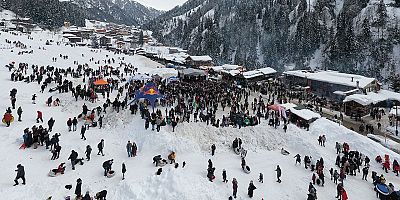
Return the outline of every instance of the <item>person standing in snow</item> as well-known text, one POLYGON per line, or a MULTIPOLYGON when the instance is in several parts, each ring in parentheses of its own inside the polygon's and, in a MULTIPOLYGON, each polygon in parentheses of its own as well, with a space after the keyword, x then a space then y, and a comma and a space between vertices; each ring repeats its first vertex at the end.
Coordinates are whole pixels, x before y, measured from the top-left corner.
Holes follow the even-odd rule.
POLYGON ((41 111, 37 111, 37 115, 36 122, 39 123, 39 119, 43 124, 43 122, 42 112, 41 111))
POLYGON ((278 164, 277 167, 275 171, 276 171, 277 179, 278 179, 277 182, 280 183, 281 183, 280 176, 281 178, 281 170, 278 164))
POLYGON ((225 183, 229 182, 227 180, 226 170, 224 168, 222 173, 223 181, 225 183))
POLYGON ((98 146, 98 154, 96 155, 100 155, 101 152, 102 156, 104 156, 103 150, 104 146, 104 139, 100 139, 102 140, 98 143, 97 148, 98 146))
POLYGON ((90 161, 90 158, 92 149, 90 145, 87 145, 86 147, 86 151, 85 152, 87 161, 90 161))
POLYGON ((71 160, 72 170, 75 170, 75 166, 77 157, 78 157, 78 153, 73 150, 72 150, 70 155, 68 159, 69 160, 71 160))
POLYGON ((70 133, 72 125, 72 121, 70 117, 67 121, 68 130, 70 133))
POLYGON ((233 197, 236 198, 237 198, 237 195, 238 183, 236 179, 237 178, 233 178, 232 182, 233 192, 233 197))
POLYGON ((369 171, 369 167, 364 167, 362 171, 363 173, 362 180, 366 180, 367 182, 367 178, 369 171))
POLYGON ((126 168, 125 163, 122 163, 122 173, 123 175, 122 180, 126 179, 124 178, 124 174, 126 173, 126 168))
POLYGON ((212 144, 211 149, 211 153, 213 157, 215 154, 216 147, 215 144, 212 144))
POLYGON ((48 120, 49 132, 52 132, 52 129, 54 125, 55 121, 52 117, 48 120))
POLYGON ((135 142, 132 142, 132 151, 131 155, 132 157, 136 157, 137 153, 137 146, 135 142))
POLYGON ((103 124, 103 116, 100 116, 98 120, 99 124, 99 129, 101 129, 103 124))
POLYGON ((15 182, 14 186, 18 185, 19 183, 18 184, 18 179, 20 179, 21 178, 23 182, 22 184, 24 185, 26 184, 25 175, 24 167, 20 164, 17 165, 17 170, 15 170, 17 173, 16 177, 14 181, 15 182))
POLYGON ((253 196, 255 188, 256 189, 258 189, 254 186, 253 181, 250 181, 248 188, 248 195, 251 199, 253 196))
POLYGON ((78 122, 76 117, 74 117, 73 121, 72 119, 73 131, 76 131, 77 130, 77 126, 78 122))
POLYGON ((301 166, 301 156, 298 154, 293 157, 296 158, 296 162, 295 164, 296 166, 298 162, 301 166))
POLYGON ((258 179, 260 183, 263 183, 263 174, 261 172, 259 175, 259 179, 258 179))
POLYGON ((76 199, 78 199, 82 197, 81 191, 82 181, 79 177, 76 182, 77 182, 77 184, 75 190, 76 199))
POLYGON ((81 139, 86 140, 85 134, 86 130, 86 126, 84 125, 82 125, 81 130, 81 139))
POLYGON ((37 98, 36 94, 33 94, 32 97, 32 103, 35 104, 36 104, 35 100, 36 102, 36 96, 37 98))
POLYGON ((18 121, 21 122, 22 121, 21 118, 22 112, 23 112, 21 107, 20 106, 17 110, 18 117, 18 121))
POLYGON ((322 135, 321 140, 322 138, 322 146, 325 147, 326 137, 325 135, 322 135))
POLYGON ((128 157, 132 157, 132 144, 129 140, 126 146, 127 154, 128 152, 128 157))

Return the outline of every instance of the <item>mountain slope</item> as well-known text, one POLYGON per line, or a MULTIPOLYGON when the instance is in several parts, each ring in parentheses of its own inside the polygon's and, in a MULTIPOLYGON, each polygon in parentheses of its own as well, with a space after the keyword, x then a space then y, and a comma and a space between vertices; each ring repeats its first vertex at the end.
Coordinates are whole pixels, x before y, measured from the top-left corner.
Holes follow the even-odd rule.
POLYGON ((394 67, 399 65, 399 30, 397 25, 400 18, 400 2, 393 1, 361 0, 363 1, 347 0, 266 0, 191 0, 182 6, 167 12, 148 24, 147 27, 154 31, 153 35, 161 42, 186 48, 193 54, 210 54, 218 63, 228 63, 243 64, 247 67, 258 67, 266 65, 282 70, 286 64, 295 63, 297 68, 316 67, 334 69, 346 72, 354 72, 386 79, 392 71, 400 71, 394 67), (380 77, 381 72, 385 74, 380 77))
POLYGON ((140 25, 158 16, 161 12, 154 9, 146 7, 132 0, 76 0, 70 1, 48 0, 3 0, 0 4, 3 8, 10 10, 22 16, 31 17, 36 23, 52 27, 57 27, 62 26, 64 21, 69 21, 76 25, 84 25, 84 19, 92 19, 129 25, 140 25))

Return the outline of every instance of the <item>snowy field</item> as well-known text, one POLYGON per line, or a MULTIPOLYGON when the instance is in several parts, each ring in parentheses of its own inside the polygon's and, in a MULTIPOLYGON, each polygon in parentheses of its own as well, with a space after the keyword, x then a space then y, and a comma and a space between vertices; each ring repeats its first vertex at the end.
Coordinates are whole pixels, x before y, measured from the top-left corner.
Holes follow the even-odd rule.
MULTIPOLYGON (((104 100, 100 96, 100 101, 94 104, 80 100, 76 102, 70 94, 48 93, 40 93, 40 87, 37 83, 11 82, 9 70, 4 66, 13 61, 17 64, 21 62, 38 65, 49 65, 61 68, 76 67, 74 61, 97 68, 89 59, 93 57, 95 61, 106 59, 106 55, 118 62, 122 61, 123 55, 116 55, 105 50, 95 52, 86 47, 73 47, 61 45, 45 45, 46 40, 60 41, 61 37, 48 32, 34 33, 32 41, 25 35, 14 35, 2 32, 0 36, 0 47, 6 46, 10 48, 0 48, 0 110, 4 111, 10 106, 9 91, 13 88, 18 89, 16 107, 21 106, 24 111, 21 122, 14 121, 8 129, 3 123, 0 127, 0 161, 1 165, 0 176, 0 189, 1 199, 36 200, 43 200, 51 196, 56 200, 60 200, 69 195, 73 197, 77 177, 82 179, 82 194, 89 190, 91 195, 104 189, 108 191, 108 200, 212 200, 227 199, 232 193, 232 186, 231 182, 234 177, 238 180, 238 199, 248 199, 247 186, 252 179, 256 187, 254 199, 296 200, 307 199, 308 185, 311 180, 312 172, 299 165, 295 166, 294 156, 298 153, 302 156, 309 155, 316 159, 324 157, 326 181, 325 187, 316 186, 318 198, 322 200, 335 199, 337 186, 330 180, 328 171, 331 167, 337 169, 334 165, 336 157, 335 142, 348 142, 351 150, 357 150, 371 158, 372 165, 370 171, 377 171, 379 175, 385 171, 372 160, 378 155, 390 154, 391 159, 399 160, 400 156, 366 137, 357 134, 324 118, 318 120, 311 125, 309 132, 290 124, 286 133, 279 127, 275 129, 271 127, 263 120, 259 126, 238 129, 232 128, 215 128, 202 123, 188 123, 178 124, 174 133, 168 125, 159 132, 144 129, 144 121, 137 115, 131 115, 128 110, 117 113, 109 111, 104 117, 105 129, 91 128, 86 133, 87 141, 80 140, 79 123, 77 132, 67 132, 66 120, 79 114, 84 102, 90 109, 102 104, 104 100), (52 116, 56 121, 52 133, 61 132, 60 143, 62 147, 60 159, 50 161, 51 153, 43 147, 21 150, 23 130, 36 124, 36 110, 42 110, 44 121, 43 125, 47 127, 47 120, 52 116), (157 168, 152 165, 152 157, 159 154, 166 158, 170 151, 177 151, 178 170, 171 165, 164 166, 161 176, 155 176, 157 168), (242 172, 240 156, 234 154, 230 147, 235 137, 241 137, 248 152, 246 161, 253 171, 249 174, 242 172), (75 172, 71 170, 71 166, 67 159, 72 149, 78 152, 79 157, 84 157, 85 148, 88 143, 93 147, 92 159, 81 166, 77 164, 75 172), (19 163, 25 166, 27 184, 13 187, 14 171, 19 163), (109 159, 114 159, 113 169, 118 173, 110 179, 103 176, 102 162, 109 159), (18 55, 21 50, 5 43, 5 39, 22 42, 29 46, 27 50, 34 50, 33 54, 18 55), (128 159, 125 146, 128 140, 136 142, 138 146, 138 157, 128 159), (206 177, 207 161, 210 157, 216 168, 216 181, 210 182, 206 177), (54 177, 47 176, 50 169, 57 167, 63 161, 67 166, 65 174, 54 177), (45 102, 50 95, 61 100, 61 107, 46 107, 45 102), (101 138, 105 140, 104 156, 98 156, 96 147, 101 138), (276 165, 280 165, 282 172, 282 183, 276 183, 275 173, 276 165), (317 137, 323 134, 327 135, 326 147, 319 147, 317 137), (122 181, 121 168, 122 161, 127 165, 126 179, 122 181), (214 142, 217 146, 216 155, 212 158, 209 148, 214 142), (222 169, 226 169, 229 183, 222 183, 222 169), (282 147, 292 152, 288 157, 279 152, 282 147), (38 96, 37 104, 31 104, 31 97, 35 92, 38 96), (258 173, 264 173, 264 183, 258 183, 258 173), (68 184, 73 184, 73 190, 67 190, 63 187, 68 184), (59 58, 61 54, 70 56, 67 60, 59 58), (181 169, 182 161, 186 161, 186 167, 181 169), (57 57, 57 62, 52 62, 52 57, 57 57)), ((344 186, 351 200, 376 200, 370 175, 367 183, 358 176, 348 176, 344 186)), ((125 56, 123 62, 130 63, 139 69, 139 72, 156 72, 161 65, 141 56, 125 56)), ((398 191, 400 180, 393 173, 385 174, 387 181, 393 183, 398 191)), ((82 83, 81 78, 73 83, 82 83)), ((16 117, 16 109, 12 114, 16 117)))

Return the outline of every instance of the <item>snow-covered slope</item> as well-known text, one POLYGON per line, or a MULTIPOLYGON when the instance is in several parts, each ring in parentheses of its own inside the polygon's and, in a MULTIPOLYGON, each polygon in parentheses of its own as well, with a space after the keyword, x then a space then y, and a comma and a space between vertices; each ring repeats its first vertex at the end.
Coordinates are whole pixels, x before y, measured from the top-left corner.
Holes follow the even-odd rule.
MULTIPOLYGON (((270 199, 289 200, 306 199, 307 189, 313 173, 300 166, 295 166, 293 156, 297 153, 303 156, 309 155, 316 159, 323 157, 325 161, 325 174, 329 174, 328 169, 335 166, 335 142, 348 142, 351 150, 357 150, 372 158, 379 154, 389 154, 392 159, 400 159, 399 155, 370 140, 326 119, 320 119, 312 124, 309 132, 290 124, 286 133, 279 126, 277 130, 269 126, 264 119, 259 126, 238 129, 230 128, 218 128, 207 126, 203 123, 188 123, 178 124, 175 133, 170 126, 163 127, 159 133, 144 129, 144 122, 139 116, 131 115, 127 110, 117 113, 109 110, 105 116, 105 129, 91 128, 86 133, 87 141, 80 140, 79 132, 68 132, 65 124, 68 118, 79 114, 84 102, 90 109, 102 104, 104 99, 100 98, 100 102, 74 101, 70 94, 40 93, 38 83, 11 82, 8 68, 2 67, 11 62, 55 66, 63 68, 76 66, 72 62, 87 63, 96 69, 95 61, 106 59, 106 55, 120 62, 123 56, 125 63, 132 63, 141 72, 155 71, 162 66, 144 57, 119 55, 103 50, 96 52, 86 47, 75 47, 56 45, 44 46, 46 40, 60 41, 61 37, 49 32, 32 33, 33 41, 25 35, 15 35, 1 32, 0 37, 1 45, 7 39, 13 41, 20 41, 28 46, 28 50, 34 49, 33 54, 17 55, 22 49, 14 48, 0 49, 0 110, 5 110, 9 105, 8 91, 17 88, 17 107, 21 105, 24 111, 21 122, 15 122, 8 128, 0 124, 0 161, 1 165, 0 176, 0 193, 3 199, 45 199, 51 196, 57 200, 69 195, 73 196, 73 190, 67 190, 63 187, 68 184, 75 186, 75 180, 80 177, 83 181, 82 193, 88 191, 92 194, 104 189, 108 190, 107 200, 152 200, 157 199, 176 200, 192 200, 227 199, 233 189, 231 183, 222 183, 221 171, 226 168, 229 181, 234 177, 239 181, 238 199, 247 199, 247 185, 253 179, 257 188, 254 199, 270 199), (53 132, 60 132, 62 149, 59 161, 50 161, 51 153, 43 148, 20 150, 23 130, 35 124, 36 110, 43 111, 45 122, 52 116, 56 121, 53 132), (153 175, 157 169, 152 164, 152 156, 160 154, 164 157, 172 150, 177 152, 177 161, 181 164, 186 161, 186 167, 176 169, 169 165, 165 166, 161 176, 153 175), (235 137, 241 137, 248 152, 246 161, 253 171, 246 175, 240 168, 240 157, 231 151, 230 146, 235 137), (82 158, 87 144, 93 147, 92 160, 72 171, 67 159, 71 150, 76 150, 82 158), (27 185, 13 187, 14 169, 19 162, 25 166, 27 181, 27 185), (113 166, 117 174, 112 178, 104 178, 101 164, 112 157, 115 162, 113 166), (135 141, 140 149, 136 158, 127 158, 125 147, 128 140, 135 141), (47 172, 62 162, 67 162, 66 174, 55 177, 48 177, 47 172), (210 157, 216 168, 217 181, 209 182, 206 177, 207 161, 210 157), (61 107, 47 107, 44 102, 50 95, 61 100, 61 107), (96 145, 101 139, 105 140, 104 156, 97 156, 96 145), (281 185, 275 182, 275 168, 279 164, 283 172, 281 185), (326 148, 319 146, 317 141, 318 135, 326 134, 327 140, 326 148), (126 179, 122 181, 120 171, 122 161, 127 165, 126 179), (211 157, 209 148, 214 142, 217 147, 216 156, 211 157), (69 59, 52 62, 52 58, 61 55, 69 55, 69 59), (37 105, 33 105, 30 98, 34 92, 38 95, 37 105), (258 175, 261 171, 264 175, 264 184, 257 183, 258 175), (292 155, 284 156, 279 151, 283 147, 290 151, 292 155), (89 61, 93 56, 94 62, 89 61)), ((371 181, 363 181, 360 176, 349 176, 344 184, 350 199, 376 200, 371 181)), ((325 187, 317 187, 318 199, 334 199, 336 187, 327 177, 325 187)), ((390 173, 386 175, 387 181, 399 186, 399 178, 390 173)), ((372 162, 371 170, 384 173, 378 164, 372 162)), ((73 83, 82 83, 81 79, 75 79, 73 83)), ((110 99, 116 95, 114 91, 110 99)))

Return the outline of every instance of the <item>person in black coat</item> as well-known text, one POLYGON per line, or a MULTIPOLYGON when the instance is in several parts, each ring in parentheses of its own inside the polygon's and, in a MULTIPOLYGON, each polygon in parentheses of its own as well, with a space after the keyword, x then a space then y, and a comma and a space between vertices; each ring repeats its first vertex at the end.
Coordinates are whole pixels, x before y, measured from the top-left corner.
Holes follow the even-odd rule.
POLYGON ((213 157, 215 154, 216 146, 214 143, 211 147, 212 155, 213 157))
POLYGON ((86 128, 84 124, 81 129, 81 139, 86 140, 85 134, 86 130, 86 128))
POLYGON ((251 182, 250 180, 250 183, 248 189, 248 195, 251 199, 253 196, 254 190, 257 189, 254 185, 252 180, 251 182))
POLYGON ((49 132, 52 132, 52 129, 54 125, 55 121, 52 117, 48 120, 49 132))
POLYGON ((98 143, 97 148, 98 146, 98 154, 96 155, 100 155, 101 152, 102 156, 104 156, 103 150, 104 146, 104 139, 100 139, 102 140, 98 143))
POLYGON ((124 174, 126 173, 126 168, 125 163, 122 163, 122 172, 123 176, 122 180, 126 179, 124 178, 124 174))
POLYGON ((82 197, 81 191, 82 181, 79 177, 77 180, 77 184, 75 190, 75 195, 78 197, 76 198, 81 197, 82 197))
POLYGON ((21 178, 23 182, 22 184, 25 185, 26 181, 25 178, 25 174, 24 167, 20 164, 17 165, 17 170, 15 170, 17 173, 16 177, 14 181, 15 182, 14 186, 18 185, 19 183, 18 184, 18 179, 21 178))
POLYGON ((108 160, 103 163, 103 165, 102 165, 105 171, 104 172, 104 176, 107 176, 107 174, 110 170, 111 172, 112 165, 113 163, 113 159, 109 160, 108 160))
POLYGON ((76 117, 74 117, 73 121, 72 119, 73 131, 76 131, 77 129, 77 127, 78 121, 76 117))
POLYGON ((279 166, 280 165, 277 165, 277 169, 275 170, 277 174, 277 180, 278 178, 277 182, 280 183, 281 183, 280 176, 281 178, 281 170, 279 166))
POLYGON ((78 153, 73 150, 72 150, 70 155, 68 159, 69 160, 71 160, 72 170, 75 170, 75 166, 77 157, 78 157, 78 153))

